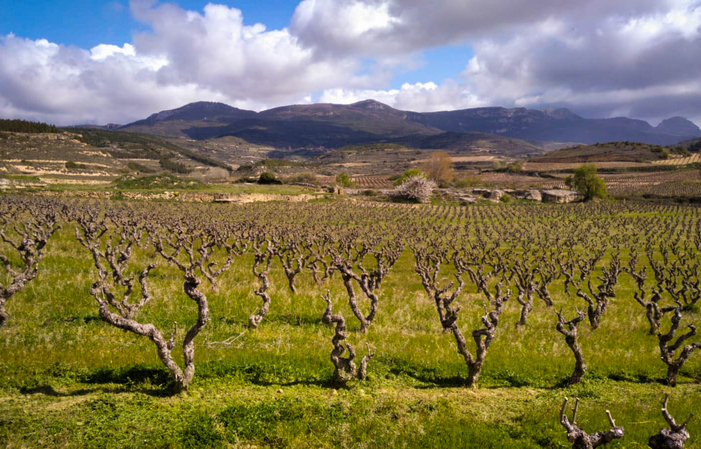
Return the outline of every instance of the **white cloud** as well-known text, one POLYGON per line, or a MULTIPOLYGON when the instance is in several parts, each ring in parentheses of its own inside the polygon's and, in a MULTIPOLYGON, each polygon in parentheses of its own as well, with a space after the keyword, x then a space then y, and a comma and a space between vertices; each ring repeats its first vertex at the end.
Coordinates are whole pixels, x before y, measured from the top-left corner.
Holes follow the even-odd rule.
POLYGON ((400 110, 421 111, 425 112, 468 108, 486 106, 484 102, 461 86, 453 82, 447 82, 439 86, 433 82, 419 83, 414 84, 404 83, 400 89, 380 90, 329 89, 324 91, 318 102, 326 103, 349 104, 368 99, 373 99, 400 110))
POLYGON ((534 26, 516 29, 507 37, 492 37, 473 42, 474 55, 462 75, 464 84, 474 93, 494 104, 536 107, 565 106, 591 116, 612 116, 626 110, 632 116, 655 120, 678 114, 696 118, 701 116, 701 105, 698 100, 701 89, 697 74, 701 68, 701 7, 688 2, 678 2, 675 9, 643 15, 636 18, 608 17, 593 23, 549 19, 534 26))
POLYGON ((351 58, 315 59, 313 51, 301 45, 287 29, 269 31, 261 24, 244 26, 241 11, 221 5, 208 4, 202 13, 187 11, 170 4, 157 5, 149 1, 135 1, 130 4, 135 17, 150 27, 152 31, 136 34, 133 43, 120 46, 103 44, 88 50, 54 44, 44 39, 34 41, 9 35, 0 39, 0 114, 45 120, 62 124, 85 122, 125 122, 142 118, 152 112, 200 100, 220 101, 244 108, 261 109, 287 103, 304 102, 314 92, 337 86, 364 87, 373 82, 368 75, 355 76, 361 62, 351 58))
POLYGON ((245 25, 240 9, 210 3, 201 11, 187 11, 175 5, 147 0, 132 0, 130 13, 149 30, 136 33, 132 42, 119 45, 103 44, 87 49, 58 45, 45 39, 31 40, 12 35, 0 36, 0 115, 44 120, 62 124, 82 122, 125 122, 142 118, 153 112, 200 100, 221 101, 242 108, 258 110, 290 103, 308 103, 318 96, 320 101, 346 103, 372 98, 403 110, 432 111, 494 105, 538 107, 564 106, 588 116, 609 116, 622 113, 653 120, 673 115, 701 118, 701 88, 697 79, 701 66, 701 5, 699 0, 439 0, 301 0, 287 29, 269 30, 262 24, 245 25), (387 88, 398 71, 411 72, 421 60, 421 50, 456 42, 470 45, 475 57, 464 61, 464 71, 444 81, 409 83, 394 89, 387 88))

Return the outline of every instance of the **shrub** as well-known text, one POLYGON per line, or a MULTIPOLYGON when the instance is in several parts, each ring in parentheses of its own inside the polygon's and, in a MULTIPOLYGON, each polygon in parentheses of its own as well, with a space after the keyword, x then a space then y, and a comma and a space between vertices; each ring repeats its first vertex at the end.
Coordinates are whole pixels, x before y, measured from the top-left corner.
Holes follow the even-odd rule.
POLYGON ((76 163, 73 161, 67 161, 65 164, 66 169, 71 170, 82 170, 87 169, 87 166, 83 164, 76 163))
POLYGON ((399 199, 416 201, 420 203, 426 203, 430 202, 433 192, 437 185, 434 181, 421 176, 415 176, 408 179, 394 190, 394 196, 399 199))
POLYGON ((303 173, 297 174, 292 176, 288 178, 287 182, 293 184, 301 184, 318 185, 319 183, 318 178, 312 173, 303 173))
POLYGON ((463 188, 474 187, 480 184, 480 178, 477 176, 468 176, 464 178, 456 179, 453 183, 454 187, 459 188, 463 188))
POLYGON ((514 162, 509 164, 508 164, 506 168, 506 171, 510 173, 517 173, 522 171, 522 164, 519 162, 514 162))
POLYGON ((270 172, 263 172, 260 176, 258 180, 258 184, 283 184, 276 177, 274 173, 270 172))
POLYGON ((353 183, 350 178, 348 174, 344 173, 340 173, 336 176, 335 180, 336 184, 342 187, 349 187, 353 186, 353 183))
POLYGON ((141 164, 134 162, 129 162, 128 164, 128 168, 134 171, 147 174, 154 173, 157 171, 141 164))
POLYGON ((183 164, 172 160, 168 158, 164 158, 159 161, 160 166, 165 170, 175 173, 182 174, 188 174, 193 171, 183 164))
POLYGON ((394 180, 393 185, 398 186, 402 185, 405 181, 413 177, 426 177, 425 173, 418 169, 409 169, 403 174, 394 180))

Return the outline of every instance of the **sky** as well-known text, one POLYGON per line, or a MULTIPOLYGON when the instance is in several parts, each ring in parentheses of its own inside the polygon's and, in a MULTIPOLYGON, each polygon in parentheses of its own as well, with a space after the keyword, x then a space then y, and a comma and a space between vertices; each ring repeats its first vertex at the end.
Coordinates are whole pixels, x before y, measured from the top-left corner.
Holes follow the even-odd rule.
POLYGON ((701 0, 341 0, 232 0, 228 1, 82 0, 1 0, 0 5, 0 117, 38 120, 62 125, 126 123, 195 101, 220 101, 244 109, 261 110, 282 105, 320 102, 349 103, 371 98, 402 110, 425 111, 451 110, 488 106, 519 107, 538 109, 565 107, 587 118, 626 116, 650 121, 654 125, 668 117, 683 116, 701 125, 701 0))

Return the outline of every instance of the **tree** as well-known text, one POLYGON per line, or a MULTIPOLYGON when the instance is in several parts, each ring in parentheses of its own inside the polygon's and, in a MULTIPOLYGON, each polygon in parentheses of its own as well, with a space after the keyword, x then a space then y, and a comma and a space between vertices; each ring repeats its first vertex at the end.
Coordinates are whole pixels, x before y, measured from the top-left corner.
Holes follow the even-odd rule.
POLYGON ((591 164, 587 164, 575 169, 575 171, 571 183, 572 186, 585 197, 585 200, 590 200, 594 198, 605 198, 607 195, 607 191, 606 186, 602 178, 597 175, 597 169, 595 165, 591 164))
POLYGON ((336 184, 342 187, 352 187, 353 183, 351 179, 348 174, 342 172, 337 175, 335 179, 336 184))
POLYGON ((281 180, 280 182, 276 177, 274 173, 270 172, 263 172, 260 176, 258 180, 258 184, 281 184, 281 180))
POLYGON ((440 185, 446 185, 451 182, 454 176, 452 165, 452 160, 446 151, 434 151, 429 159, 424 165, 424 170, 426 173, 428 178, 436 182, 440 185))
POLYGON ((399 186, 403 184, 407 179, 415 177, 421 177, 426 178, 426 174, 420 170, 415 168, 408 170, 396 179, 393 183, 394 186, 399 186))
POLYGON ((394 196, 407 200, 413 200, 422 203, 426 203, 430 202, 434 190, 437 186, 435 182, 422 176, 416 176, 408 179, 394 190, 394 196))

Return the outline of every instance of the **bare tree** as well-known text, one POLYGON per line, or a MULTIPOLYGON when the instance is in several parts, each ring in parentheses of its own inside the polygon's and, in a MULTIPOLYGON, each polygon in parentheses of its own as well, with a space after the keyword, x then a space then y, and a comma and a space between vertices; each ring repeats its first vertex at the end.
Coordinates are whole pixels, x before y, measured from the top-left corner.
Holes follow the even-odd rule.
POLYGON ((195 348, 194 340, 209 321, 209 304, 206 295, 200 288, 202 281, 197 273, 203 275, 216 289, 216 279, 231 266, 234 256, 241 254, 244 250, 240 239, 235 238, 233 243, 228 241, 229 235, 218 232, 221 227, 214 223, 200 223, 200 217, 191 217, 193 221, 189 222, 184 220, 173 223, 167 223, 164 228, 153 227, 149 229, 153 244, 159 254, 182 272, 184 279, 183 289, 187 296, 197 304, 198 313, 197 320, 188 330, 183 341, 183 352, 185 367, 182 381, 176 381, 176 391, 186 390, 193 378, 195 370, 194 358, 195 348), (218 264, 214 262, 215 256, 219 249, 227 257, 218 264))
POLYGON ((10 297, 22 289, 37 276, 40 262, 45 254, 45 248, 50 238, 59 229, 60 207, 56 204, 50 202, 25 199, 21 200, 9 201, 0 210, 0 238, 18 257, 21 261, 21 267, 13 267, 11 260, 7 255, 0 252, 0 261, 10 281, 5 285, 0 283, 0 327, 6 326, 8 316, 5 306, 10 297), (11 222, 15 236, 7 235, 11 222))
POLYGON ((659 433, 651 437, 648 442, 649 447, 653 449, 683 449, 686 441, 690 436, 686 426, 692 418, 693 414, 688 417, 686 421, 679 425, 674 418, 669 412, 667 408, 669 394, 666 394, 663 402, 661 411, 665 421, 669 424, 669 429, 665 428, 661 429, 659 433))
POLYGON ((565 398, 560 413, 560 423, 566 429, 568 441, 572 444, 573 449, 592 449, 603 445, 609 443, 615 439, 621 439, 624 435, 624 428, 616 426, 615 422, 611 415, 610 410, 605 410, 612 428, 608 431, 600 431, 592 434, 588 434, 582 429, 576 425, 577 412, 578 412, 579 399, 577 398, 574 406, 571 423, 566 415, 568 398, 565 398))
POLYGON ((305 267, 311 256, 310 252, 304 250, 304 246, 300 244, 299 236, 295 235, 293 230, 288 230, 284 240, 278 239, 273 246, 273 251, 281 263, 283 270, 288 281, 289 288, 292 293, 296 295, 297 291, 294 281, 296 277, 305 267))
POLYGON ((380 243, 379 239, 370 235, 366 235, 363 241, 357 241, 357 235, 351 234, 341 238, 339 245, 331 249, 332 263, 340 273, 349 298, 349 304, 354 314, 361 324, 360 331, 366 333, 376 316, 379 304, 379 298, 377 291, 389 271, 399 258, 403 250, 404 244, 401 239, 380 243), (370 310, 366 316, 361 309, 355 290, 354 284, 358 285, 363 293, 370 301, 370 310), (371 268, 366 267, 366 258, 373 258, 375 267, 371 268))
POLYGON ((152 300, 148 285, 148 276, 155 265, 151 263, 141 270, 138 279, 139 291, 135 292, 135 277, 127 274, 127 267, 133 254, 132 250, 134 246, 144 246, 143 229, 133 225, 115 225, 116 229, 110 232, 106 220, 98 217, 99 211, 90 209, 84 215, 77 217, 76 239, 91 252, 95 266, 98 271, 98 280, 92 285, 91 293, 98 303, 100 318, 113 326, 148 338, 155 344, 159 357, 172 376, 175 392, 185 391, 194 373, 194 365, 192 361, 195 351, 187 351, 188 342, 184 345, 186 365, 185 369, 180 369, 171 352, 175 346, 175 337, 178 330, 177 323, 173 323, 173 330, 168 340, 153 324, 140 322, 137 318, 138 312, 152 300))
POLYGON ((688 332, 678 337, 674 343, 670 343, 674 339, 682 318, 681 308, 683 307, 679 306, 674 309, 674 313, 671 319, 671 326, 669 332, 665 334, 658 331, 658 338, 662 361, 668 365, 667 378, 667 383, 671 386, 676 386, 678 374, 683 365, 692 353, 697 349, 701 348, 701 342, 697 342, 689 345, 684 346, 679 356, 675 359, 675 353, 683 344, 688 339, 696 335, 696 327, 692 324, 688 325, 688 332))
POLYGON ((514 270, 516 274, 516 285, 518 290, 517 301, 521 306, 520 318, 516 324, 516 327, 521 327, 526 325, 528 315, 532 309, 533 305, 533 297, 537 287, 534 281, 534 271, 530 270, 522 264, 518 262, 514 264, 514 270))
POLYGON ((584 312, 577 309, 578 316, 568 321, 565 320, 562 314, 562 308, 557 314, 558 318, 558 322, 556 327, 557 331, 565 336, 565 341, 572 351, 576 361, 574 370, 567 382, 568 385, 573 385, 581 382, 583 376, 587 369, 584 360, 582 351, 577 342, 577 325, 584 320, 585 316, 584 312))
POLYGON ((649 300, 646 300, 646 294, 642 290, 634 292, 634 299, 642 306, 646 308, 646 316, 650 325, 649 335, 658 335, 661 321, 665 314, 676 311, 677 306, 659 307, 659 302, 662 298, 662 290, 657 289, 652 292, 649 300))
POLYGON ((271 262, 274 252, 270 240, 263 236, 258 238, 254 238, 253 246, 254 252, 254 262, 252 271, 259 281, 259 286, 254 289, 254 293, 263 300, 263 304, 260 309, 249 317, 249 326, 252 328, 257 328, 267 314, 269 310, 271 302, 271 298, 267 291, 270 286, 269 274, 271 262))
POLYGON ((335 324, 335 333, 332 341, 333 345, 333 349, 331 353, 331 360, 335 368, 333 377, 334 383, 343 384, 354 379, 364 380, 367 375, 367 366, 374 355, 368 345, 368 353, 361 360, 359 369, 355 363, 356 353, 354 348, 347 340, 345 319, 342 314, 333 314, 333 304, 328 291, 323 299, 327 303, 327 307, 322 317, 322 321, 326 324, 335 324), (347 348, 349 357, 342 357, 347 348))

